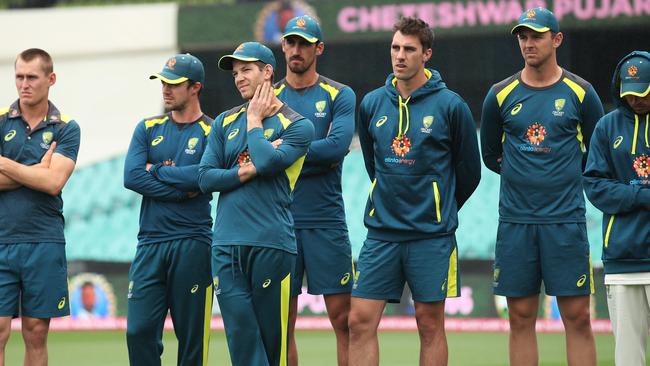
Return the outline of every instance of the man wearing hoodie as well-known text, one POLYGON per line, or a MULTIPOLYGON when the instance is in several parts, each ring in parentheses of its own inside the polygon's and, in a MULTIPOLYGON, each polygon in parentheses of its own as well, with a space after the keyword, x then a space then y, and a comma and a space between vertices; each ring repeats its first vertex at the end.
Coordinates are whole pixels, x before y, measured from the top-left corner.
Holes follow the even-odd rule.
POLYGON ((603 212, 603 258, 609 313, 616 342, 615 353, 616 365, 645 365, 650 299, 650 213, 650 141, 648 135, 650 120, 650 53, 635 51, 624 57, 617 65, 612 79, 612 92, 617 108, 599 120, 594 132, 584 177, 586 194, 590 201, 603 212))
POLYGON ((538 356, 535 327, 542 280, 547 294, 556 296, 566 331, 568 365, 596 365, 595 345, 590 323, 589 301, 593 288, 591 264, 585 224, 585 210, 581 174, 589 140, 596 122, 604 113, 599 97, 588 82, 557 65, 556 52, 563 39, 556 17, 548 9, 536 8, 524 11, 511 33, 516 35, 525 64, 523 70, 494 85, 485 98, 481 121, 481 139, 483 159, 486 166, 501 176, 499 223, 496 243, 493 286, 495 294, 507 297, 510 327, 510 364, 515 365, 529 365, 538 363, 538 356))
POLYGON ((359 109, 359 136, 367 171, 372 183, 364 218, 369 233, 359 256, 349 318, 350 334, 350 349, 349 364, 354 365, 377 365, 379 361, 377 329, 386 301, 399 302, 406 281, 412 291, 421 345, 420 364, 442 365, 447 363, 447 346, 444 328, 444 298, 459 296, 458 256, 455 233, 458 223, 457 212, 476 188, 480 179, 480 161, 475 124, 469 108, 460 96, 446 88, 438 72, 424 67, 432 54, 433 32, 425 22, 416 18, 403 18, 395 24, 391 50, 393 73, 389 75, 384 86, 371 92, 364 97, 359 109))

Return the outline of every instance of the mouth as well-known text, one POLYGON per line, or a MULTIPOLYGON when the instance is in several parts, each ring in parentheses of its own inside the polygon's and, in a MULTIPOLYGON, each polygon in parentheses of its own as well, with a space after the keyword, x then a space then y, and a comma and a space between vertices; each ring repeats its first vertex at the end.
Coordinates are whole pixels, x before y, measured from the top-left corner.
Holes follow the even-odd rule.
POLYGON ((401 63, 398 63, 397 65, 396 63, 394 67, 396 71, 402 71, 406 69, 406 65, 401 63))

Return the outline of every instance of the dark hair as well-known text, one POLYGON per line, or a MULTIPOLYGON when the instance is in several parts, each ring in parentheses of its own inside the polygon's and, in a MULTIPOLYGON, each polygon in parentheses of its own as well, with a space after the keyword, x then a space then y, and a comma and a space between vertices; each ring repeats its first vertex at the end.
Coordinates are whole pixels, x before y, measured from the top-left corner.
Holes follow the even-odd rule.
POLYGON ((196 81, 190 79, 189 81, 188 79, 188 84, 187 89, 191 88, 194 84, 199 83, 201 84, 201 88, 199 90, 197 94, 197 98, 198 96, 199 98, 204 87, 203 83, 196 81))
POLYGON ((35 48, 31 48, 21 52, 17 57, 15 63, 20 59, 26 62, 30 62, 36 58, 40 58, 42 62, 42 69, 47 76, 53 72, 53 61, 50 55, 45 51, 41 49, 35 48))
POLYGON ((405 35, 414 35, 418 37, 423 47, 423 51, 433 48, 434 35, 433 31, 425 21, 415 17, 403 17, 394 24, 393 29, 394 34, 398 31, 405 35))

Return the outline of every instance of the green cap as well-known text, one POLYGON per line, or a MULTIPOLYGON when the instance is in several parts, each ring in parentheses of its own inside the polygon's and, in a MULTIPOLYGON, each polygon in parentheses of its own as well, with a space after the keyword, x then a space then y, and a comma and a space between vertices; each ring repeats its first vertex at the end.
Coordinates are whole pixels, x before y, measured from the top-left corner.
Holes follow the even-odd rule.
POLYGON ((239 45, 232 54, 226 55, 220 58, 218 62, 218 66, 221 70, 230 71, 233 69, 233 60, 238 60, 248 62, 260 61, 265 64, 270 64, 275 71, 276 67, 276 62, 273 53, 269 48, 258 42, 246 42, 239 45))
POLYGON ((631 95, 641 97, 646 97, 650 92, 650 62, 647 58, 636 56, 629 59, 621 65, 620 72, 620 97, 631 95))
POLYGON ((560 31, 558 22, 555 16, 552 12, 544 8, 538 7, 536 8, 528 9, 519 17, 517 25, 512 28, 511 33, 515 34, 518 28, 525 27, 533 30, 537 32, 542 33, 549 31, 556 33, 560 31))
POLYGON ((205 72, 202 62, 194 56, 189 54, 179 54, 168 59, 161 72, 150 75, 149 79, 153 79, 157 78, 169 84, 179 84, 187 80, 191 80, 197 82, 204 83, 205 72))
POLYGON ((295 17, 288 21, 283 34, 283 38, 293 35, 299 36, 311 43, 315 43, 322 40, 322 32, 319 24, 313 17, 306 15, 295 17))

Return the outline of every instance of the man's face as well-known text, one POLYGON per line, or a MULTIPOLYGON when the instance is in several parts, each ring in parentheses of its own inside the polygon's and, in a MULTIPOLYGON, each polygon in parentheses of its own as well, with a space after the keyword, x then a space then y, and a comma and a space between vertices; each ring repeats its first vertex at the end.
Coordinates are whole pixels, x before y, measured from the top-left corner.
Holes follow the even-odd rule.
POLYGON ((16 62, 15 67, 15 80, 17 92, 21 103, 28 106, 34 106, 48 99, 49 89, 56 81, 56 77, 54 73, 46 74, 43 68, 41 59, 38 57, 28 62, 19 58, 16 62))
POLYGON ((316 60, 316 57, 321 55, 325 45, 321 42, 311 43, 299 36, 292 35, 282 39, 282 49, 284 53, 286 62, 291 72, 298 74, 301 74, 310 69, 316 60))
POLYGON ((541 33, 525 27, 523 27, 516 33, 522 56, 527 66, 536 67, 540 67, 547 63, 550 59, 555 57, 555 51, 561 44, 563 37, 562 33, 557 33, 554 37, 550 31, 541 33))
POLYGON ((266 68, 271 66, 266 65, 260 69, 260 64, 256 62, 249 62, 234 60, 232 73, 235 83, 235 85, 239 91, 243 99, 248 100, 252 99, 257 87, 262 84, 266 80, 270 80, 270 74, 267 78, 266 68))
POLYGON ((94 286, 90 285, 86 285, 82 287, 81 300, 83 306, 88 312, 92 311, 96 303, 96 295, 95 291, 94 286))
POLYGON ((644 97, 640 97, 631 95, 625 95, 624 99, 636 114, 645 114, 650 113, 650 93, 644 97))
POLYGON ((406 81, 411 79, 424 69, 425 62, 430 58, 432 53, 431 49, 424 50, 419 38, 415 35, 405 35, 398 31, 394 34, 391 46, 391 61, 394 74, 397 79, 406 81))
POLYGON ((169 84, 161 80, 162 86, 162 91, 165 111, 169 112, 172 111, 180 111, 184 110, 189 102, 192 95, 196 94, 195 87, 190 85, 189 80, 178 84, 169 84))

